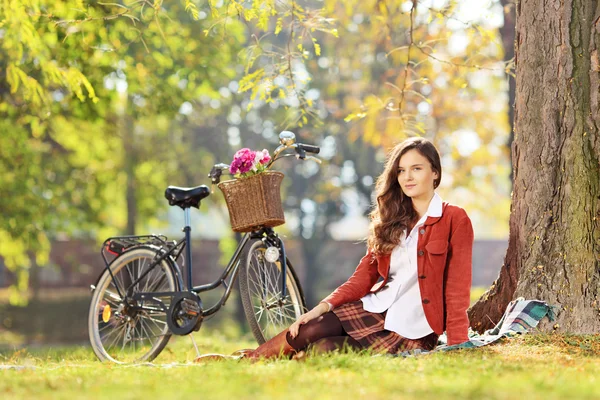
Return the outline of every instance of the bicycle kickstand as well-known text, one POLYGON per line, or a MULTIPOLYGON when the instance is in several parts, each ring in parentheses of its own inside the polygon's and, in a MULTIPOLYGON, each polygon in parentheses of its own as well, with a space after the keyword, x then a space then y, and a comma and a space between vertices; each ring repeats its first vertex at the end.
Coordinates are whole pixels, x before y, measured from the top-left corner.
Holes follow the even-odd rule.
POLYGON ((194 348, 196 352, 196 358, 200 357, 199 349, 198 349, 197 345, 193 336, 193 334, 189 334, 189 336, 193 344, 194 348))

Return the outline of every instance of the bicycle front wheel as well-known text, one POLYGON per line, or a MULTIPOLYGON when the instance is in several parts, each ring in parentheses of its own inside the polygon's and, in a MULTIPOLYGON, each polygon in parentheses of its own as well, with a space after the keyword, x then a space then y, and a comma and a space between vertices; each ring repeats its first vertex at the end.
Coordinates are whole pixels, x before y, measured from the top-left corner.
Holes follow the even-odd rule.
POLYGON ((305 302, 300 283, 290 262, 286 257, 286 296, 282 299, 282 267, 280 261, 272 263, 268 261, 264 257, 267 247, 260 239, 250 240, 240 258, 240 272, 239 283, 241 298, 245 314, 254 336, 260 345, 288 327, 300 317, 306 310, 305 302))
MULTIPOLYGON (((140 247, 126 252, 115 259, 110 266, 112 277, 108 269, 103 272, 93 293, 88 316, 88 326, 90 342, 96 356, 102 361, 111 361, 117 363, 133 363, 153 360, 165 347, 171 336, 167 325, 168 299, 166 304, 154 298, 138 302, 127 302, 121 297, 131 285, 150 268, 156 255, 157 249, 146 247, 140 247)), ((133 288, 133 293, 154 292, 172 292, 177 290, 176 277, 169 264, 164 260, 152 268, 133 288)))

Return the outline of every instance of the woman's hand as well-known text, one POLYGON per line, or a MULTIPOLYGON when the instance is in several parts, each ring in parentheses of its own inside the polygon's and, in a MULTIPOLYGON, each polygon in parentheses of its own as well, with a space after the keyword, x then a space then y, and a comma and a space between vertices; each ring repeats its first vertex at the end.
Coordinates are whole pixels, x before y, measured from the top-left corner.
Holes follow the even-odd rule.
POLYGON ((308 322, 314 319, 319 317, 325 313, 329 311, 329 307, 326 303, 322 302, 318 304, 318 305, 308 312, 300 316, 297 321, 294 322, 289 328, 289 332, 292 338, 296 337, 298 333, 300 325, 306 324, 308 322))

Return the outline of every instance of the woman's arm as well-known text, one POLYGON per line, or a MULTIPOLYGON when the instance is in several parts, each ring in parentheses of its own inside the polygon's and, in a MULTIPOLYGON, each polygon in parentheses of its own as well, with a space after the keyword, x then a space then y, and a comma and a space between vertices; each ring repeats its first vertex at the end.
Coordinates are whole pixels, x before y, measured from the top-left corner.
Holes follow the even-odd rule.
POLYGON ((319 317, 330 310, 330 308, 328 304, 324 302, 320 302, 318 305, 308 312, 300 316, 289 328, 289 332, 292 338, 296 337, 298 333, 300 325, 306 324, 308 322, 319 317))
POLYGON ((463 210, 464 216, 459 218, 458 222, 451 233, 450 240, 451 251, 444 277, 445 283, 444 295, 446 328, 448 345, 463 343, 469 340, 468 335, 469 320, 466 312, 470 304, 471 274, 472 276, 472 255, 474 236, 471 221, 463 210))
POLYGON ((368 249, 366 254, 360 261, 354 273, 349 279, 322 301, 328 303, 334 308, 349 302, 358 300, 367 294, 378 278, 377 261, 375 256, 371 249, 368 249))

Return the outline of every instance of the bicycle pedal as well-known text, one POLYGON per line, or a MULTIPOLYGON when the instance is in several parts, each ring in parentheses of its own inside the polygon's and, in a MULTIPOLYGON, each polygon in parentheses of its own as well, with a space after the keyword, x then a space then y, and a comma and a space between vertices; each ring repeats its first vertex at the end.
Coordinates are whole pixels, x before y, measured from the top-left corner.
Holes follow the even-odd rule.
POLYGON ((199 318, 196 324, 193 329, 194 332, 196 332, 200 330, 203 320, 202 316, 201 318, 199 318))

